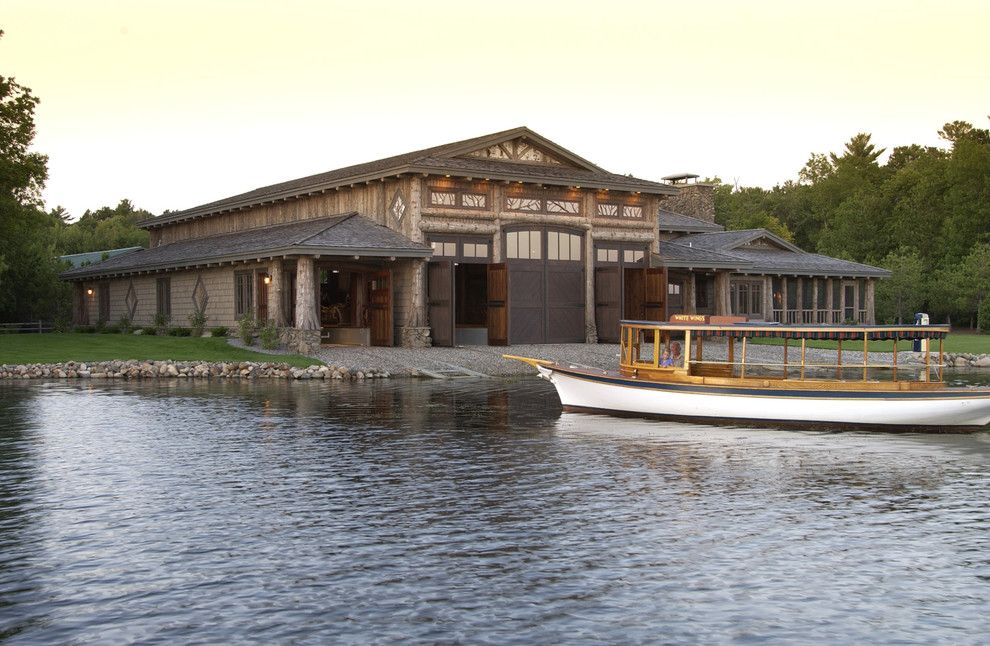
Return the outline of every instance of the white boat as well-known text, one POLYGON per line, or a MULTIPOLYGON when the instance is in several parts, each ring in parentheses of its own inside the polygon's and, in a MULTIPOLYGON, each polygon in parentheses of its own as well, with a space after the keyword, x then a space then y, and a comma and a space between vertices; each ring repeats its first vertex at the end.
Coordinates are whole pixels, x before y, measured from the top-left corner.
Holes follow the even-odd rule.
POLYGON ((664 323, 640 321, 622 321, 619 371, 607 371, 509 355, 505 357, 528 362, 555 386, 565 410, 604 412, 623 415, 650 416, 715 423, 728 422, 766 423, 789 426, 949 432, 976 431, 990 424, 990 389, 948 387, 942 379, 942 342, 949 329, 944 326, 793 326, 756 324, 664 323), (783 362, 747 362, 747 345, 753 338, 783 338, 783 362), (926 347, 922 366, 898 367, 897 341, 917 339, 939 343, 937 355, 926 347), (838 340, 837 362, 821 364, 807 362, 807 340, 838 340), (893 361, 887 365, 868 364, 870 341, 894 340, 893 361), (728 340, 728 357, 705 360, 703 350, 704 340, 720 337, 728 340), (863 352, 862 362, 842 364, 842 343, 854 342, 863 352), (788 362, 791 341, 800 341, 800 362, 788 362), (674 355, 673 365, 664 365, 665 352, 674 355))

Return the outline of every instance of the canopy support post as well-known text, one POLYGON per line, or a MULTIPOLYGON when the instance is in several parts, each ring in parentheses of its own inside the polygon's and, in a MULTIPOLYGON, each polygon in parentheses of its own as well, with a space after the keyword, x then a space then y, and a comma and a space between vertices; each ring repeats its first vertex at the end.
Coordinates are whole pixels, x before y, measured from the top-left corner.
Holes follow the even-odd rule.
POLYGON ((898 354, 898 341, 899 339, 895 336, 893 343, 892 368, 892 380, 896 383, 898 380, 898 370, 897 366, 898 354))
POLYGON ((806 339, 802 338, 801 341, 801 361, 800 378, 802 381, 805 379, 806 359, 806 339))
POLYGON ((939 382, 944 381, 944 348, 943 346, 944 338, 940 337, 939 340, 939 355, 938 368, 939 382))
POLYGON ((836 368, 836 379, 841 380, 842 376, 842 341, 841 337, 838 341, 837 363, 836 368))
POLYGON ((787 338, 785 335, 784 340, 784 379, 787 379, 787 338))
POLYGON ((863 380, 864 382, 868 380, 868 353, 869 349, 868 340, 868 332, 864 332, 863 347, 863 380))
POLYGON ((743 378, 745 377, 746 360, 747 344, 747 337, 743 336, 742 339, 742 347, 741 366, 740 377, 743 378))

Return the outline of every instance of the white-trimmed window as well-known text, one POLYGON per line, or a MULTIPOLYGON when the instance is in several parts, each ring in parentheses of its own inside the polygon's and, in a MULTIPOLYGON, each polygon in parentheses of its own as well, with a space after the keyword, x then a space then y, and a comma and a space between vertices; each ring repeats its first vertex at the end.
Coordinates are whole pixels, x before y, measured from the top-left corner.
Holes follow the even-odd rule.
POLYGON ((582 257, 581 250, 581 237, 573 234, 551 230, 547 232, 547 260, 580 261, 582 257))
POLYGON ((542 258, 541 247, 542 236, 540 230, 528 230, 526 231, 511 231, 506 234, 506 258, 511 259, 535 259, 537 260, 542 258))
POLYGON ((457 243, 452 241, 433 241, 431 244, 434 256, 454 257, 457 256, 457 243))

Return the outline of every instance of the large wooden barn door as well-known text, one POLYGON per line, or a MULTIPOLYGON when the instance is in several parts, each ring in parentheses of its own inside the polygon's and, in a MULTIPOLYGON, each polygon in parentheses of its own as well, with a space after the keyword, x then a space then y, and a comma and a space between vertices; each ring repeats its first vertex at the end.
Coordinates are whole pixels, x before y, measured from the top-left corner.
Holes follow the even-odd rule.
POLYGON ((545 316, 546 286, 545 266, 543 261, 514 261, 508 268, 509 275, 508 296, 512 304, 509 313, 509 327, 513 344, 546 342, 546 320, 545 316))
POLYGON ((548 261, 546 265, 546 331, 545 338, 547 343, 572 343, 585 341, 585 284, 583 263, 570 261, 566 262, 548 261))
POLYGON ((643 320, 645 316, 645 269, 638 267, 626 268, 623 271, 624 278, 623 285, 624 297, 623 318, 629 320, 643 320))
POLYGON ((595 313, 598 338, 600 342, 619 343, 621 292, 620 267, 616 266, 595 268, 595 313))
POLYGON ((490 345, 504 346, 508 344, 508 275, 506 263, 498 263, 487 265, 487 315, 488 341, 490 345))
POLYGON ((370 287, 370 340, 372 346, 391 346, 393 333, 392 326, 392 301, 390 271, 386 270, 371 274, 370 287))
POLYGON ((427 286, 428 312, 433 346, 452 346, 454 342, 454 316, 453 263, 448 261, 428 262, 428 282, 427 286))
POLYGON ((645 268, 645 287, 644 310, 644 319, 650 321, 666 321, 666 308, 667 284, 665 268, 659 268, 645 268))

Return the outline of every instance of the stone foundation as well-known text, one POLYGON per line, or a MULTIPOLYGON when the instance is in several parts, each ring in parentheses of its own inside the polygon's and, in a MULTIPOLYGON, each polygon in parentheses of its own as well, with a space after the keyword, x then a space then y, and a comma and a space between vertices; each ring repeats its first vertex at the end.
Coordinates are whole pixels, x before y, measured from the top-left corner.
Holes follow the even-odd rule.
POLYGON ((341 366, 313 365, 306 368, 297 368, 278 362, 223 362, 114 360, 88 363, 72 362, 45 364, 0 365, 0 379, 121 379, 130 380, 170 378, 197 379, 287 379, 301 380, 318 379, 360 380, 391 377, 390 373, 379 369, 358 369, 341 366))
POLYGON ((411 326, 403 326, 399 328, 399 344, 401 347, 418 348, 432 347, 431 330, 429 327, 411 326))
POLYGON ((280 330, 280 340, 290 351, 301 354, 311 354, 316 352, 320 349, 321 341, 321 332, 319 329, 311 330, 306 330, 295 328, 284 328, 280 330))

